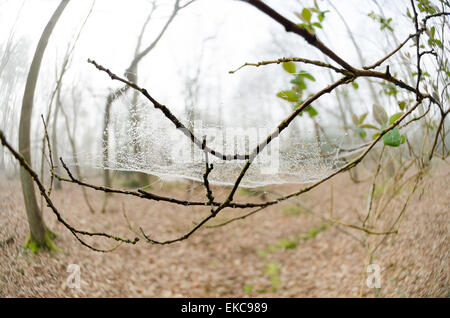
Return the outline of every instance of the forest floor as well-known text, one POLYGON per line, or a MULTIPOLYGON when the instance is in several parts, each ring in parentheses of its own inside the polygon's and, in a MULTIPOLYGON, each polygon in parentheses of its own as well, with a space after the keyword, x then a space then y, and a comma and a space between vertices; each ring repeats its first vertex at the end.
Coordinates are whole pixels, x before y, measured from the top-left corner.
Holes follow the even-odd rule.
MULTIPOLYGON (((381 267, 381 288, 376 290, 366 285, 368 254, 362 243, 369 242, 373 248, 384 236, 369 235, 359 230, 329 224, 322 218, 309 212, 306 207, 327 218, 333 205, 333 217, 347 223, 361 225, 365 213, 370 182, 353 183, 347 174, 339 175, 331 183, 326 183, 296 199, 270 207, 248 218, 217 228, 202 229, 185 241, 163 246, 149 244, 142 239, 137 245, 124 244, 108 254, 95 252, 81 245, 48 208, 43 211, 48 226, 60 236, 54 241, 61 251, 35 254, 22 247, 29 231, 19 181, 0 177, 0 297, 263 297, 450 297, 449 228, 450 168, 445 163, 429 172, 412 198, 397 235, 389 235, 378 249, 371 262, 381 267), (67 282, 70 274, 68 264, 78 264, 80 269, 81 289, 72 289, 67 282), (302 208, 297 207, 295 202, 301 202, 302 208)), ((163 240, 178 237, 188 230, 209 211, 204 207, 183 207, 172 204, 116 195, 110 199, 106 213, 91 214, 87 208, 79 187, 63 183, 63 189, 53 193, 52 198, 65 219, 79 230, 103 231, 132 238, 139 234, 139 226, 154 239, 163 240)), ((165 184, 159 187, 157 182, 153 187, 152 192, 186 199, 186 184, 165 184)), ((397 216, 411 187, 407 187, 398 200, 394 200, 383 213, 391 220, 397 216)), ((216 224, 249 211, 229 211, 225 210, 209 223, 216 224)), ((115 242, 97 238, 85 238, 94 245, 103 248, 113 247, 115 242)), ((92 203, 98 209, 102 202, 102 193, 87 190, 92 203)), ((289 193, 298 189, 299 185, 284 185, 269 188, 274 191, 289 193)), ((262 198, 248 195, 248 191, 239 191, 238 200, 261 202, 262 198)), ((191 197, 205 199, 204 189, 200 183, 192 192, 191 197)), ((378 223, 374 231, 387 231, 389 223, 378 223)), ((224 196, 227 189, 214 187, 216 197, 224 196)), ((267 199, 276 197, 268 192, 267 199)))

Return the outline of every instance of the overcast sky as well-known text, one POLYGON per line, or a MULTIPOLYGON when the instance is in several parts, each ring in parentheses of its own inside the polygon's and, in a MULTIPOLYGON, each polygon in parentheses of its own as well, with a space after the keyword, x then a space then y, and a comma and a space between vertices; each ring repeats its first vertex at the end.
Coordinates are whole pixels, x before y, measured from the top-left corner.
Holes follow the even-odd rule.
MULTIPOLYGON (((182 110, 184 82, 188 74, 194 75, 197 65, 201 61, 201 78, 203 86, 208 88, 202 94, 201 104, 221 104, 224 109, 236 99, 236 89, 261 74, 273 80, 273 73, 283 76, 279 66, 256 69, 247 68, 233 75, 227 73, 243 63, 277 58, 283 55, 315 58, 322 57, 317 51, 296 35, 285 33, 282 27, 250 5, 234 0, 198 0, 187 8, 181 11, 155 50, 144 59, 139 67, 140 83, 162 101, 173 108, 182 110), (215 38, 204 43, 209 36, 215 38), (198 61, 204 45, 202 59, 198 61)), ((116 85, 100 74, 85 62, 90 57, 121 75, 131 60, 141 26, 151 8, 149 0, 122 1, 118 0, 98 0, 77 45, 71 68, 66 80, 68 84, 78 81, 84 86, 89 85, 99 94, 105 94, 105 88, 116 85)), ((59 2, 55 0, 2 0, 0 4, 0 39, 6 39, 19 11, 20 15, 15 32, 15 39, 25 38, 29 43, 30 51, 25 61, 30 61, 33 50, 45 25, 59 2)), ((369 61, 381 56, 386 49, 384 33, 379 30, 379 25, 367 17, 368 13, 377 8, 372 1, 343 0, 332 2, 343 14, 369 61)), ((43 74, 54 75, 55 57, 61 61, 68 43, 74 36, 92 4, 91 0, 72 0, 61 17, 51 37, 42 67, 43 74)), ((327 13, 324 25, 328 35, 318 34, 329 46, 350 63, 359 64, 355 51, 348 39, 347 33, 336 12, 327 13)), ((166 20, 173 5, 173 0, 159 0, 157 9, 145 35, 143 45, 151 42, 166 20)), ((312 1, 273 0, 267 2, 294 21, 300 21, 293 15, 293 11, 301 11, 302 7, 312 5, 312 1)), ((397 14, 394 25, 404 21, 397 15, 406 13, 402 7, 407 1, 379 1, 388 15, 397 14)), ((273 89, 274 96, 284 83, 275 81, 273 89)), ((397 29, 399 39, 412 31, 397 29)), ((317 1, 322 9, 330 9, 327 1, 317 1)), ((199 104, 199 108, 212 106, 199 104)))

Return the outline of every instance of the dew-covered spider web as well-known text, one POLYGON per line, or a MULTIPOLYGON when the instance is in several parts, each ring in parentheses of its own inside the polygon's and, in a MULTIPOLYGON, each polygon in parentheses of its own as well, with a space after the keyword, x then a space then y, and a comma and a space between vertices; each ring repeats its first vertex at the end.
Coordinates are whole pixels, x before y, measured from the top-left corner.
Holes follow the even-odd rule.
MULTIPOLYGON (((180 130, 159 110, 145 102, 132 106, 129 102, 116 105, 110 115, 108 157, 106 161, 101 151, 95 153, 86 151, 77 153, 77 161, 80 166, 102 169, 142 172, 163 178, 183 178, 202 182, 205 171, 205 151, 196 145, 180 130)), ((296 129, 290 126, 268 144, 256 157, 240 183, 241 187, 256 187, 274 184, 294 183, 299 184, 309 183, 325 178, 339 169, 364 148, 355 145, 349 146, 343 133, 325 137, 320 134, 318 139, 315 129, 296 129)), ((190 121, 185 118, 179 118, 201 141, 206 135, 206 146, 224 155, 242 155, 251 153, 259 143, 275 130, 278 125, 255 125, 251 126, 235 125, 218 126, 199 119, 190 121)), ((233 186, 247 160, 225 160, 220 156, 215 156, 209 153, 208 159, 213 168, 208 177, 210 184, 233 186)), ((66 161, 73 164, 69 156, 66 161)), ((298 118, 303 121, 308 118, 298 118)))

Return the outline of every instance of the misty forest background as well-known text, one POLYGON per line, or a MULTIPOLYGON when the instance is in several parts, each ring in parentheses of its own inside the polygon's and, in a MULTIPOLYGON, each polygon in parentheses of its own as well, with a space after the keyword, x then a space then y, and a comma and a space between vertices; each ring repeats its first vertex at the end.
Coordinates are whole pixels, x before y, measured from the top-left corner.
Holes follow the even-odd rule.
POLYGON ((0 296, 88 296, 211 297, 280 296, 445 297, 449 296, 448 237, 448 144, 449 81, 448 38, 450 6, 447 0, 287 1, 174 0, 110 1, 22 1, 0 0, 0 260, 0 296), (215 142, 199 128, 217 132, 261 130, 257 140, 215 142), (260 173, 263 155, 275 150, 274 140, 280 143, 278 171, 268 174, 260 173), (80 264, 82 287, 73 289, 67 279, 67 265, 80 264), (173 156, 176 147, 201 159, 195 163, 178 162, 173 156), (370 283, 370 263, 381 267, 381 286, 370 283))

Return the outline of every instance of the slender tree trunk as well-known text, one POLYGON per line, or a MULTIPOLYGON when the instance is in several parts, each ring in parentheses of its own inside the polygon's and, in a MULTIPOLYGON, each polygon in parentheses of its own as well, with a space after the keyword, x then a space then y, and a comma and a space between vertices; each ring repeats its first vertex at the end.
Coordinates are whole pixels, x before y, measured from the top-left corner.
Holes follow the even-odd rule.
POLYGON ((111 183, 109 171, 110 170, 106 169, 109 165, 108 166, 109 156, 109 150, 108 152, 109 144, 109 129, 110 111, 112 103, 113 98, 113 94, 110 94, 107 99, 106 107, 105 108, 104 123, 104 127, 102 139, 103 147, 103 165, 105 169, 104 174, 104 186, 107 187, 111 187, 111 183))
MULTIPOLYGON (((104 187, 111 188, 111 179, 110 172, 107 168, 109 165, 109 125, 111 108, 112 104, 119 94, 125 93, 129 88, 128 84, 123 87, 116 90, 112 92, 107 96, 105 108, 104 121, 103 131, 102 138, 102 154, 104 173, 103 171, 104 187)), ((106 209, 108 199, 111 194, 107 192, 104 193, 104 198, 101 210, 101 213, 104 213, 106 209)))
MULTIPOLYGON (((72 148, 72 157, 75 165, 75 169, 77 177, 81 182, 85 178, 83 178, 79 164, 78 164, 76 143, 75 139, 76 133, 76 116, 74 116, 73 123, 73 129, 71 133, 70 126, 70 122, 67 114, 65 111, 62 103, 60 94, 62 89, 60 84, 57 91, 56 106, 59 110, 60 108, 66 123, 66 128, 69 141, 72 148)), ((96 213, 90 202, 86 190, 84 186, 81 189, 85 201, 88 208, 91 213, 96 213)), ((74 100, 73 106, 76 110, 78 106, 74 100)))
MULTIPOLYGON (((40 68, 43 56, 50 36, 58 20, 69 1, 70 0, 62 0, 53 14, 45 28, 42 34, 35 52, 30 68, 27 79, 23 98, 19 128, 19 151, 27 162, 31 165, 30 133, 31 119, 35 90, 40 68)), ((41 213, 37 204, 33 181, 27 171, 21 167, 20 170, 20 176, 25 205, 30 231, 30 236, 24 244, 36 252, 42 246, 52 249, 56 249, 52 242, 46 227, 41 213)))
MULTIPOLYGON (((52 134, 52 150, 53 162, 55 166, 53 169, 54 169, 54 173, 60 175, 59 163, 59 159, 57 143, 57 121, 59 113, 60 105, 56 103, 54 111, 53 119, 52 134)), ((57 190, 62 189, 62 185, 60 181, 56 178, 54 180, 54 186, 55 190, 57 190)))
MULTIPOLYGON (((137 105, 139 94, 136 90, 134 90, 132 100, 132 106, 130 118, 130 124, 134 129, 138 130, 141 121, 140 117, 138 113, 139 111, 137 105)), ((136 172, 140 187, 141 186, 147 186, 153 178, 149 175, 143 172, 136 172)), ((133 153, 137 156, 141 151, 141 140, 138 138, 133 138, 133 153)), ((137 82, 137 68, 134 78, 134 82, 137 82)))
MULTIPOLYGON (((156 7, 154 4, 152 10, 144 23, 139 36, 133 59, 126 71, 126 78, 132 82, 137 82, 137 75, 136 75, 139 62, 152 50, 154 49, 174 19, 180 9, 184 8, 193 1, 189 2, 183 6, 180 6, 180 0, 175 0, 174 7, 172 13, 159 33, 152 43, 139 53, 144 32, 156 7)), ((111 187, 111 180, 110 171, 105 167, 108 167, 109 155, 109 130, 108 132, 111 108, 119 93, 126 93, 129 87, 127 85, 114 92, 110 93, 107 98, 105 108, 104 123, 102 140, 103 148, 104 183, 104 187, 111 187)), ((105 192, 103 206, 101 211, 105 212, 108 198, 111 194, 105 192)), ((148 183, 143 179, 146 179, 145 174, 140 174, 139 178, 142 178, 143 183, 148 183)))

